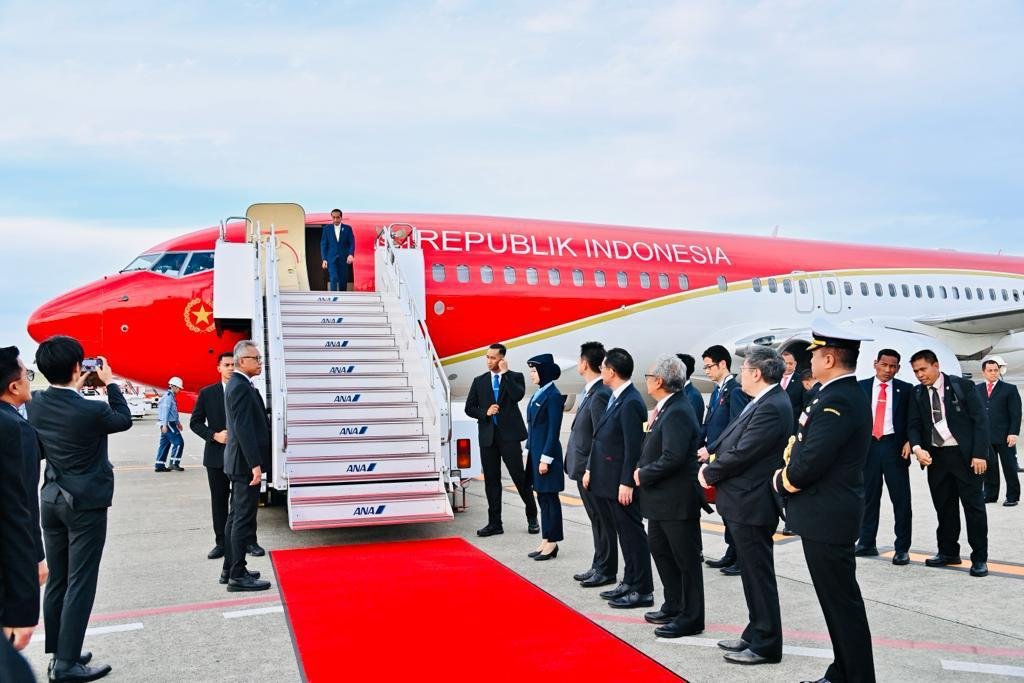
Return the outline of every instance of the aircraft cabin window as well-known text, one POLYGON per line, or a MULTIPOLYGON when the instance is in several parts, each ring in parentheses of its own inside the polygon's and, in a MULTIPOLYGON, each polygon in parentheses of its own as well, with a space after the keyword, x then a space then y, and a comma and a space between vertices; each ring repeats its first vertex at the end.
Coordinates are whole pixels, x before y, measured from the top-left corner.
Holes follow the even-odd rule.
POLYGON ((538 272, 536 268, 530 267, 526 267, 526 281, 528 285, 537 285, 539 280, 538 272))
POLYGON ((908 285, 904 283, 901 287, 902 294, 905 298, 910 296, 910 289, 908 285))
POLYGON ((606 277, 604 271, 600 270, 595 270, 594 275, 595 285, 602 288, 606 286, 606 277))
POLYGON ((640 284, 642 288, 646 289, 650 288, 651 282, 650 275, 645 272, 641 272, 639 276, 640 284))
POLYGON ((888 285, 888 290, 891 297, 896 297, 897 295, 897 289, 895 285, 896 284, 890 283, 888 285))
POLYGON ((989 295, 991 300, 995 301, 997 297, 996 296, 996 292, 994 288, 990 288, 989 291, 989 295))
POLYGON ((762 289, 761 281, 760 278, 754 277, 751 281, 753 292, 760 292, 762 289))
POLYGON ((480 269, 480 278, 482 283, 489 284, 493 282, 493 267, 484 265, 480 269))
POLYGON ((628 274, 622 271, 619 271, 616 276, 617 280, 617 283, 620 288, 624 288, 628 286, 628 274))
POLYGON ((574 285, 579 287, 584 285, 584 272, 580 269, 573 269, 572 274, 572 279, 574 285))
POLYGON ((1014 302, 1019 302, 1020 300, 1020 294, 1019 290, 1012 290, 1012 295, 1014 302))
POLYGON ((883 295, 883 288, 881 284, 882 283, 875 283, 874 287, 876 296, 878 297, 882 297, 883 295))
POLYGON ((976 287, 976 291, 978 300, 983 300, 984 298, 984 293, 981 287, 977 288, 976 287))
POLYGON ((189 275, 213 269, 214 265, 214 252, 210 251, 208 252, 196 252, 192 254, 184 270, 183 275, 189 275))
POLYGON ((457 265, 456 270, 457 281, 461 283, 468 283, 470 279, 470 269, 468 265, 457 265))
POLYGON ((862 296, 868 296, 870 292, 868 284, 865 282, 860 282, 860 291, 862 296))
POLYGON ((792 281, 788 278, 783 278, 783 288, 785 293, 790 295, 793 291, 792 281))
POLYGON ((926 289, 927 297, 930 298, 934 298, 935 295, 933 286, 927 284, 926 289))
POLYGON ((844 284, 844 290, 846 295, 851 296, 854 294, 854 288, 851 282, 846 281, 844 284))
POLYGON ((436 282, 444 282, 446 275, 445 268, 444 264, 433 264, 431 269, 432 275, 432 279, 436 282))
POLYGON ((808 284, 806 280, 801 279, 797 281, 798 289, 801 294, 807 294, 809 290, 808 284))
POLYGON ((719 291, 727 291, 728 287, 728 283, 726 277, 723 275, 719 275, 717 278, 717 283, 719 291))
POLYGON ((1009 300, 1008 292, 1005 288, 1001 290, 1002 298, 1005 302, 1009 300))
POLYGON ((958 300, 960 299, 960 295, 959 288, 955 286, 952 289, 953 299, 958 300))
POLYGON ((507 265, 504 269, 504 282, 507 284, 516 284, 516 272, 515 268, 507 265))
POLYGON ((560 270, 556 268, 552 268, 548 270, 549 283, 554 286, 558 286, 560 283, 560 270))
POLYGON ((157 253, 152 254, 144 254, 136 258, 127 266, 119 272, 126 272, 144 270, 149 270, 155 262, 159 259, 161 255, 157 253))
POLYGON ((179 275, 188 254, 185 252, 179 252, 175 253, 168 253, 161 256, 151 268, 152 271, 158 273, 175 277, 179 275))
POLYGON ((914 290, 916 298, 920 298, 924 295, 922 293, 922 289, 920 285, 914 285, 914 290))
POLYGON ((667 290, 669 287, 669 276, 665 273, 659 273, 658 276, 659 287, 664 290, 667 290))
POLYGON ((829 295, 837 295, 837 289, 834 282, 830 280, 826 282, 826 290, 829 295))
POLYGON ((778 287, 777 280, 774 278, 769 278, 767 282, 768 282, 768 286, 769 292, 773 293, 777 293, 778 287))
POLYGON ((964 292, 965 296, 967 300, 972 300, 973 298, 973 293, 970 287, 965 287, 964 292))
POLYGON ((942 299, 944 299, 948 298, 947 295, 947 290, 945 286, 939 286, 939 294, 942 299))
POLYGON ((688 276, 684 274, 680 274, 678 277, 678 284, 680 290, 684 291, 689 289, 688 276))

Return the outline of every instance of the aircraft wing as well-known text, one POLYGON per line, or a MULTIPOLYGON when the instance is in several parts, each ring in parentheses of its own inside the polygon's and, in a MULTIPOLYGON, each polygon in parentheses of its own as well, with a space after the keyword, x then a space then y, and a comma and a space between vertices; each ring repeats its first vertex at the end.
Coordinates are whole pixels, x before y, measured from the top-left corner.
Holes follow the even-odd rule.
POLYGON ((919 323, 950 331, 971 334, 983 334, 1006 333, 1024 329, 1024 308, 1001 308, 983 312, 964 315, 949 314, 919 317, 914 320, 919 323))

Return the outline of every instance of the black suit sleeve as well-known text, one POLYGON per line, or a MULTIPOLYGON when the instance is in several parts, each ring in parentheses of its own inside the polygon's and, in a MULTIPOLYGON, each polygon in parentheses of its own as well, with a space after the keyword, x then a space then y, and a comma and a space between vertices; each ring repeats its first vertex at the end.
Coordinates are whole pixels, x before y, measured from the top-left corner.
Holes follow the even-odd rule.
POLYGON ((545 410, 547 411, 548 425, 548 430, 542 452, 538 455, 552 456, 557 450, 556 445, 559 441, 561 427, 563 415, 564 397, 552 388, 553 395, 547 397, 545 403, 545 410))
POLYGON ((115 384, 107 384, 107 391, 108 405, 97 404, 101 409, 99 417, 104 431, 108 434, 126 431, 131 428, 133 423, 129 407, 119 387, 115 384))
POLYGON ((962 382, 968 386, 964 392, 964 400, 968 414, 971 420, 973 429, 972 442, 974 449, 972 457, 986 460, 990 445, 988 417, 979 397, 977 391, 970 391, 971 385, 967 382, 962 382))
POLYGON ((907 410, 907 438, 912 447, 919 446, 927 450, 930 443, 930 436, 926 439, 924 433, 924 424, 921 413, 920 400, 919 396, 920 392, 916 387, 909 392, 907 410))
POLYGON ((735 420, 741 413, 746 406, 750 402, 751 397, 744 393, 737 382, 730 392, 728 397, 729 413, 729 421, 735 420))
POLYGON ((1011 390, 1007 400, 1008 406, 1010 435, 1019 435, 1021 429, 1022 411, 1022 403, 1020 394, 1016 385, 1007 384, 1011 390))
POLYGON ((206 441, 213 441, 214 431, 207 424, 207 413, 206 404, 209 399, 209 392, 205 389, 199 392, 189 423, 191 431, 206 441))
POLYGON ((478 394, 479 392, 478 386, 480 382, 480 378, 475 378, 469 391, 464 408, 464 412, 469 416, 479 421, 487 419, 486 411, 490 404, 486 407, 481 407, 478 394))
POLYGON ((506 390, 508 399, 514 403, 518 403, 525 397, 525 378, 523 374, 517 372, 507 371, 501 382, 507 386, 506 390))
POLYGON ((598 391, 593 396, 588 406, 591 434, 591 447, 586 456, 586 460, 583 468, 587 471, 591 470, 590 459, 593 453, 593 437, 598 422, 603 416, 611 399, 611 392, 598 391))
POLYGON ((0 614, 3 626, 14 627, 34 626, 38 623, 39 603, 38 564, 36 543, 32 529, 34 522, 29 506, 32 498, 21 475, 22 469, 20 461, 22 454, 21 434, 19 429, 5 428, 2 437, 4 441, 0 466, 0 566, 0 614))
POLYGON ((237 445, 250 470, 263 464, 258 441, 255 435, 256 426, 259 419, 265 422, 266 416, 257 408, 257 402, 249 395, 250 389, 240 382, 233 387, 229 385, 229 389, 226 393, 226 407, 228 414, 232 415, 234 424, 234 431, 230 437, 237 445))
POLYGON ((674 419, 670 414, 660 427, 661 445, 661 452, 656 460, 638 469, 641 486, 646 486, 657 482, 676 473, 684 467, 688 459, 694 457, 696 453, 687 453, 688 448, 694 436, 689 422, 681 418, 674 419))
POLYGON ((788 433, 791 422, 787 416, 781 415, 774 405, 768 404, 751 409, 754 414, 748 420, 735 444, 721 452, 715 454, 715 460, 704 469, 704 476, 707 483, 713 484, 741 473, 757 461, 764 457, 764 445, 777 442, 784 428, 788 433))
POLYGON ((624 449, 622 470, 620 476, 620 484, 632 488, 635 484, 633 474, 641 454, 643 435, 643 423, 647 421, 647 414, 643 402, 639 400, 625 402, 619 410, 619 416, 623 437, 624 449))

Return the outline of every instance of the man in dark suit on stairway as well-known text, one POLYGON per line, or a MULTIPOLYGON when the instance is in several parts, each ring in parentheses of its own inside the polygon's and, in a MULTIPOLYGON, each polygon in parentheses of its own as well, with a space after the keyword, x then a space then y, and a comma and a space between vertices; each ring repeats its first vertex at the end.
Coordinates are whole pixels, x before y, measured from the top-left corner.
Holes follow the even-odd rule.
POLYGON ((604 524, 597 510, 592 493, 583 486, 582 482, 592 444, 595 425, 604 414, 612 390, 601 381, 600 366, 605 354, 604 346, 599 342, 586 342, 581 347, 577 370, 585 382, 585 387, 574 417, 565 454, 566 474, 577 483, 579 494, 591 524, 594 547, 594 552, 590 568, 573 576, 584 587, 596 587, 614 583, 618 566, 618 555, 617 540, 614 527, 604 524))
POLYGON ((641 453, 634 475, 640 511, 648 521, 650 551, 664 588, 664 601, 660 609, 645 614, 646 621, 660 625, 654 630, 657 637, 675 638, 700 634, 705 628, 704 590, 701 563, 701 542, 699 521, 704 498, 696 483, 697 460, 696 451, 700 442, 700 427, 684 392, 686 368, 677 357, 666 354, 658 358, 645 376, 647 392, 657 402, 644 437, 641 453))
POLYGON ((507 350, 503 344, 495 343, 488 348, 485 359, 488 371, 474 379, 467 397, 464 410, 467 415, 478 421, 479 442, 485 489, 488 505, 488 524, 476 532, 478 536, 484 537, 503 533, 502 510, 501 464, 503 461, 525 506, 528 534, 540 533, 537 517, 538 511, 534 496, 526 477, 522 452, 522 442, 528 435, 519 404, 525 395, 525 379, 523 374, 509 370, 505 357, 507 350))
POLYGON ((783 452, 792 433, 791 399, 779 384, 785 365, 781 357, 771 347, 752 347, 747 354, 740 374, 743 392, 753 397, 737 419, 732 422, 721 435, 709 463, 702 466, 699 474, 700 484, 717 488, 716 507, 731 531, 738 558, 744 568, 741 577, 748 613, 748 623, 739 640, 721 640, 718 646, 726 650, 725 659, 733 663, 748 664, 774 663, 781 660, 783 643, 781 617, 773 554, 773 535, 778 523, 779 509, 770 482, 771 476, 783 463, 783 452))
POLYGON ((248 543, 255 535, 257 507, 263 469, 269 467, 271 442, 270 426, 262 396, 251 381, 262 371, 262 353, 251 340, 242 340, 235 345, 233 356, 235 369, 225 389, 225 405, 226 427, 229 436, 224 451, 224 472, 231 482, 230 508, 225 525, 224 538, 224 559, 220 582, 226 584, 228 592, 268 590, 271 582, 259 578, 260 573, 247 570, 245 556, 248 543))
POLYGON ((912 368, 920 384, 914 387, 908 414, 908 436, 913 453, 922 467, 926 467, 929 487, 938 520, 937 535, 938 553, 925 561, 927 566, 961 565, 959 540, 960 532, 960 516, 957 500, 962 505, 971 549, 971 575, 979 577, 988 575, 987 518, 983 495, 983 485, 990 439, 987 417, 976 390, 970 381, 941 372, 935 352, 925 349, 911 356, 912 368))
POLYGON ((1021 426, 1022 405, 1020 395, 1016 386, 1007 382, 1001 378, 1002 369, 999 356, 984 360, 981 367, 986 380, 977 384, 977 391, 988 417, 991 449, 984 483, 985 503, 993 503, 998 500, 999 486, 999 470, 1001 464, 1006 484, 1006 495, 1003 505, 1011 508, 1019 503, 1020 487, 1015 449, 1021 426))
POLYGON ((342 222, 342 211, 334 208, 331 212, 332 223, 323 225, 320 244, 323 269, 329 272, 329 291, 345 291, 349 280, 349 271, 354 261, 355 242, 353 230, 350 226, 342 222))
POLYGON ((608 350, 601 366, 602 380, 612 391, 607 408, 595 426, 594 437, 583 482, 584 486, 593 493, 603 523, 614 526, 622 551, 624 562, 623 579, 617 586, 600 594, 601 598, 609 600, 609 605, 616 608, 629 608, 653 605, 653 580, 649 546, 641 515, 634 497, 635 487, 634 472, 641 453, 644 424, 647 420, 647 412, 643 400, 631 381, 634 363, 629 353, 620 347, 608 350))
MULTIPOLYGON (((204 440, 203 464, 206 470, 211 499, 211 508, 215 545, 207 555, 208 559, 218 559, 224 556, 224 534, 230 499, 230 481, 224 472, 224 452, 228 437, 225 410, 225 389, 234 372, 233 352, 224 352, 219 355, 216 365, 221 380, 200 389, 190 420, 190 429, 204 440)), ((254 536, 246 547, 250 555, 261 556, 266 553, 258 544, 254 536)))
POLYGON ((40 492, 43 535, 49 572, 43 604, 47 652, 55 655, 51 675, 52 681, 74 681, 95 680, 110 672, 111 666, 89 667, 81 649, 94 601, 101 559, 106 538, 108 510, 112 503, 114 484, 113 468, 108 457, 108 435, 128 430, 132 425, 131 413, 120 388, 112 382, 113 372, 104 360, 96 371, 84 374, 80 371, 85 352, 80 343, 71 337, 57 336, 46 340, 37 348, 36 365, 52 386, 35 394, 28 407, 29 421, 38 433, 46 461, 45 482, 40 492), (106 388, 107 403, 86 400, 78 391, 91 376, 106 388))
POLYGON ((878 352, 874 363, 875 377, 859 381, 859 385, 869 400, 872 422, 872 436, 864 471, 865 507, 860 534, 855 550, 856 556, 877 556, 876 536, 878 528, 883 479, 894 510, 895 553, 891 562, 895 565, 909 564, 912 524, 911 494, 909 474, 910 445, 907 439, 908 407, 913 385, 896 378, 901 358, 898 352, 892 349, 883 349, 878 352))

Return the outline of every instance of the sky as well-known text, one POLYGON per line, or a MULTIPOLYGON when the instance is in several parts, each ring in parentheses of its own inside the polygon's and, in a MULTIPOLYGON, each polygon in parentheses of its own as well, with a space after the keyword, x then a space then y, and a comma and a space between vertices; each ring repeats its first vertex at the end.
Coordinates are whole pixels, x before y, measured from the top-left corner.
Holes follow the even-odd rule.
POLYGON ((1024 39, 1024 4, 1017 0, 965 2, 922 1, 610 2, 192 2, 0 2, 0 239, 6 297, 0 300, 0 343, 35 349, 23 326, 35 306, 64 291, 117 270, 154 243, 243 212, 252 202, 297 201, 312 213, 326 210, 465 213, 764 234, 871 243, 1024 254, 1024 39))

